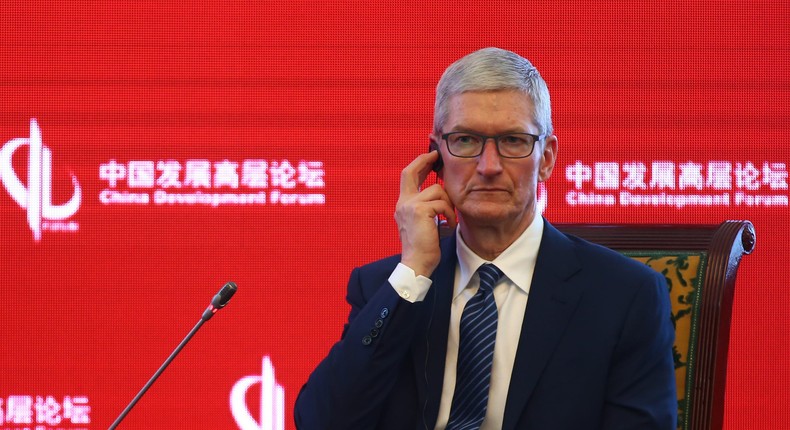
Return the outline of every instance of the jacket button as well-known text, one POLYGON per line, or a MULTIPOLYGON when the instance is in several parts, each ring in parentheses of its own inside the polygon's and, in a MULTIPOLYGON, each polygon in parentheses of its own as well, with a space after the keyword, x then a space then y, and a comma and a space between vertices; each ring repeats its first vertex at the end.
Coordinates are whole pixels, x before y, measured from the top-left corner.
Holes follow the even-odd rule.
POLYGON ((377 319, 374 324, 375 328, 381 328, 383 325, 383 320, 381 319, 377 319))
POLYGON ((384 309, 383 307, 380 313, 380 318, 383 319, 384 319, 388 316, 389 312, 388 308, 385 307, 384 309))
POLYGON ((362 343, 365 347, 366 346, 370 345, 372 342, 372 337, 370 336, 365 336, 364 338, 363 336, 362 343))
POLYGON ((370 332, 370 337, 372 338, 376 338, 379 334, 379 330, 378 330, 374 328, 370 332))

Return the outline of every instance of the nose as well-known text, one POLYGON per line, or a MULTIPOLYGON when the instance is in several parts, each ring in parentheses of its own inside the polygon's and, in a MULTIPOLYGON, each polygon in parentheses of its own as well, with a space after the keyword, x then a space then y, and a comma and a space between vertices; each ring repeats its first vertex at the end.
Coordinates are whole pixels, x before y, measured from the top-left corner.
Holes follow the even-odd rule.
POLYGON ((493 138, 488 138, 483 145, 483 150, 478 159, 477 166, 477 170, 479 174, 486 176, 494 175, 502 171, 501 158, 496 147, 496 143, 493 138))

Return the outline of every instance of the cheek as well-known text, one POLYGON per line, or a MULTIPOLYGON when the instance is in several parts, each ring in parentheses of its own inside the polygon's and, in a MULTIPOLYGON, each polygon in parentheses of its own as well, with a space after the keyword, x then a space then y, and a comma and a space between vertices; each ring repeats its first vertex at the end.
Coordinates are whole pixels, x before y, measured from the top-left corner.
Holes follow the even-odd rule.
POLYGON ((518 196, 528 196, 526 197, 534 196, 538 183, 538 172, 535 170, 531 170, 525 173, 523 172, 519 175, 510 176, 514 179, 514 187, 518 196))
POLYGON ((461 189, 466 182, 463 166, 455 165, 449 165, 449 167, 446 163, 442 171, 442 177, 444 184, 445 188, 450 189, 461 189))
POLYGON ((462 203, 467 182, 464 177, 461 171, 445 168, 445 172, 443 186, 445 191, 453 204, 454 205, 458 205, 462 203))
POLYGON ((445 191, 451 199, 455 204, 462 193, 463 187, 461 181, 446 181, 445 179, 444 186, 445 191))

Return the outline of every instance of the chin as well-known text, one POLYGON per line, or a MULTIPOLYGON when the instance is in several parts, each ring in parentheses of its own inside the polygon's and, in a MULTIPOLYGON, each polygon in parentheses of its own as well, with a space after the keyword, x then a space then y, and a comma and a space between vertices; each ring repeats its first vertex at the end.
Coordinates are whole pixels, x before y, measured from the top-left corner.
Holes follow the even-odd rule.
POLYGON ((459 209, 460 212, 464 220, 477 224, 491 224, 504 222, 514 218, 514 213, 511 208, 505 207, 500 203, 498 204, 491 203, 485 204, 480 204, 478 203, 469 208, 459 209))

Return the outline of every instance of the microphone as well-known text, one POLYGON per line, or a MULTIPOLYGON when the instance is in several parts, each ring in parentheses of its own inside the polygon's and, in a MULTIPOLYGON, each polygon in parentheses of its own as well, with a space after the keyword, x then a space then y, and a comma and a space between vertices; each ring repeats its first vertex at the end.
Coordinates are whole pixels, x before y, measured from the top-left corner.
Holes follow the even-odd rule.
POLYGON ((229 280, 213 298, 210 305, 208 307, 204 312, 202 316, 202 321, 207 321, 220 309, 224 308, 233 295, 235 294, 237 287, 235 283, 229 280))
POLYGON ((201 318, 192 330, 187 335, 157 371, 107 430, 114 430, 158 378, 165 369, 175 357, 191 339, 201 326, 207 321, 220 309, 224 308, 237 290, 237 286, 234 282, 228 281, 222 288, 212 299, 211 303, 201 316, 201 318))

